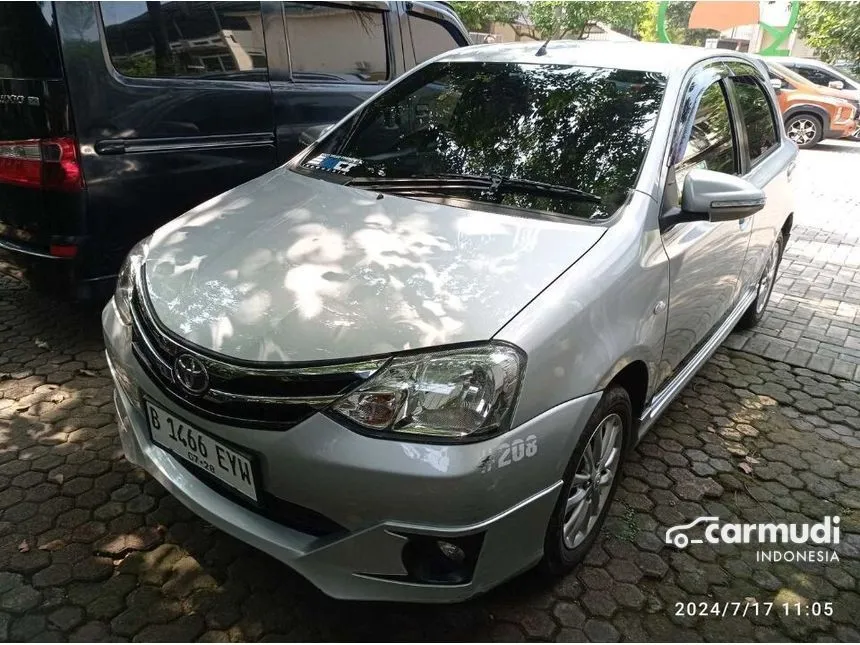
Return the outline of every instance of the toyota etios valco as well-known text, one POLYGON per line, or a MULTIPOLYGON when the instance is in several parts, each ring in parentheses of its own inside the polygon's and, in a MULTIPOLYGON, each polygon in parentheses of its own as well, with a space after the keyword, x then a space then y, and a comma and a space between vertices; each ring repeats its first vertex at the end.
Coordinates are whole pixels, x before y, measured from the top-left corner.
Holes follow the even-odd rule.
POLYGON ((753 326, 763 315, 792 223, 789 180, 797 149, 786 137, 765 72, 741 53, 654 44, 554 42, 469 47, 442 55, 405 75, 362 105, 286 165, 208 201, 156 231, 130 253, 103 319, 124 452, 199 516, 289 565, 333 597, 440 602, 467 599, 537 564, 556 574, 580 561, 598 534, 620 478, 624 457, 737 323, 753 326))

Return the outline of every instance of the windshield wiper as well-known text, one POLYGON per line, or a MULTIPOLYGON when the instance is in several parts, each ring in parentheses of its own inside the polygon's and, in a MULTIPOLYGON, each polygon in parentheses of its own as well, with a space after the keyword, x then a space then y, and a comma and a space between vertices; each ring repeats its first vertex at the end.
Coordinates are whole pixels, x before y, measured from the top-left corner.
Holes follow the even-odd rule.
POLYGON ((498 175, 481 175, 446 173, 405 177, 358 177, 346 182, 351 186, 395 192, 418 192, 422 191, 435 192, 450 190, 483 190, 491 199, 506 193, 520 193, 548 197, 565 197, 595 203, 602 203, 599 196, 576 188, 532 180, 511 178, 498 175))

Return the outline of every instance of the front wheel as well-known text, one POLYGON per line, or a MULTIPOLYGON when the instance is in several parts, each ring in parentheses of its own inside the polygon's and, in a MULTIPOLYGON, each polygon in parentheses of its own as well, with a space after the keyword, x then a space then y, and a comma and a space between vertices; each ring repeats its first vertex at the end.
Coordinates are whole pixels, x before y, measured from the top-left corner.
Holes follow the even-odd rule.
POLYGON ((800 148, 809 148, 817 144, 823 137, 823 126, 821 120, 814 116, 805 114, 790 117, 785 124, 787 136, 800 148))
POLYGON ((744 314, 738 324, 739 328, 748 329, 753 327, 761 321, 773 289, 782 255, 784 240, 782 233, 779 233, 769 254, 757 286, 757 293, 756 298, 744 314))
POLYGON ((568 571, 584 558, 600 531, 617 487, 626 449, 632 433, 632 407, 628 393, 621 387, 611 386, 606 391, 589 419, 565 472, 562 491, 547 530, 541 567, 545 572, 555 575, 568 571))

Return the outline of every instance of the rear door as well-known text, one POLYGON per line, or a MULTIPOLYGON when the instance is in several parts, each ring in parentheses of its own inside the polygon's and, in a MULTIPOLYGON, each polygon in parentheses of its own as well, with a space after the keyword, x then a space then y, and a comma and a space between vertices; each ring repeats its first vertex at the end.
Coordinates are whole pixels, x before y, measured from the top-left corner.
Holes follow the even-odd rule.
POLYGON ((134 242, 193 206, 271 169, 275 165, 274 126, 261 7, 260 2, 132 2, 56 3, 56 12, 88 195, 88 231, 91 241, 89 275, 95 277, 114 274, 124 254, 134 242))
POLYGON ((279 160, 285 161, 301 150, 301 133, 313 127, 335 123, 404 70, 402 47, 397 13, 398 3, 370 2, 280 2, 288 50, 288 68, 272 79, 279 160))
POLYGON ((0 245, 47 255, 51 242, 66 241, 79 233, 83 225, 83 198, 79 176, 73 181, 55 181, 46 173, 43 159, 59 158, 61 145, 72 159, 76 156, 65 81, 63 77, 58 38, 56 33, 52 2, 0 2, 0 245))

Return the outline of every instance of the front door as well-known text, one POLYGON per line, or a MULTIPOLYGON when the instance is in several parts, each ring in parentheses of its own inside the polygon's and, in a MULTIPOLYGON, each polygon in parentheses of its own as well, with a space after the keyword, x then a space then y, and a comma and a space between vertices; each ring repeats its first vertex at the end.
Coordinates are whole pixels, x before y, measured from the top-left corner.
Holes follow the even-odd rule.
MULTIPOLYGON (((738 221, 712 223, 703 221, 677 224, 662 232, 664 247, 669 258, 670 288, 666 336, 659 380, 664 380, 671 376, 724 319, 734 307, 739 291, 739 279, 750 237, 751 217, 738 221)), ((728 104, 725 84, 719 73, 711 72, 713 79, 700 94, 688 134, 680 134, 685 140, 672 149, 680 151, 669 173, 670 177, 664 207, 677 207, 686 174, 695 167, 739 175, 740 161, 738 142, 728 104)))

